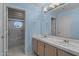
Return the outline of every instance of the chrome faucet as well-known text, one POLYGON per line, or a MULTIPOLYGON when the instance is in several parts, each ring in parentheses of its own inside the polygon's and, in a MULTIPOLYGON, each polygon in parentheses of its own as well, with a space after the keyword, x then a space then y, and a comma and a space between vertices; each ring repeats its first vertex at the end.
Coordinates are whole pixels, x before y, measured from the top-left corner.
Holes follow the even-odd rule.
POLYGON ((64 43, 69 43, 69 40, 64 40, 64 43))

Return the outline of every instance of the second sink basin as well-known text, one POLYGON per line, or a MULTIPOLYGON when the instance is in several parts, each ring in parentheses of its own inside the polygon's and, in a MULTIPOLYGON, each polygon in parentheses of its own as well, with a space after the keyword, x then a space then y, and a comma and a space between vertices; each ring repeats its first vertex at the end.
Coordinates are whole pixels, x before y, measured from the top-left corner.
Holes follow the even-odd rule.
POLYGON ((62 40, 63 41, 58 41, 57 40, 58 44, 69 47, 73 47, 75 45, 71 42, 67 43, 62 40))

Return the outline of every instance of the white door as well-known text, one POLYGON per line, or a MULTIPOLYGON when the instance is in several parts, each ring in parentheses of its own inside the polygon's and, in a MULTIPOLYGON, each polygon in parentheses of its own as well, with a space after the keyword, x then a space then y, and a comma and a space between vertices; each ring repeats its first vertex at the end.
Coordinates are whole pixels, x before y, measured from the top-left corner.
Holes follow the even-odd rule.
POLYGON ((3 31, 3 5, 4 4, 0 3, 0 56, 2 56, 4 51, 3 40, 4 42, 3 31))

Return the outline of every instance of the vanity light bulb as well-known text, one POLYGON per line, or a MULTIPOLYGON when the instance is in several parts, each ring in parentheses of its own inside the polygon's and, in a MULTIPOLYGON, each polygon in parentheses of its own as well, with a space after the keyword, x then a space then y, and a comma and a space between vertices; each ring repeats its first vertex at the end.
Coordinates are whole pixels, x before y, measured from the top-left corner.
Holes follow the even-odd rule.
POLYGON ((45 14, 48 10, 46 9, 48 8, 45 8, 43 10, 45 14))
POLYGON ((54 8, 55 8, 55 5, 49 5, 49 7, 54 8))
POLYGON ((56 6, 59 6, 61 4, 57 3, 56 6))

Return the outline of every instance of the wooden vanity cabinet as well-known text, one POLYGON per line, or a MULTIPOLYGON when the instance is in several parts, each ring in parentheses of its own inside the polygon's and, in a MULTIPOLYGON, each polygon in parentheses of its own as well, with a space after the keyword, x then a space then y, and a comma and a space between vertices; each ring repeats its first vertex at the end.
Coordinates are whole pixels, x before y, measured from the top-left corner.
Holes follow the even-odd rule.
POLYGON ((50 45, 46 44, 45 45, 45 56, 56 56, 57 54, 57 49, 54 47, 50 45))
POLYGON ((34 53, 39 56, 76 56, 72 54, 62 50, 52 46, 41 41, 34 38, 32 38, 32 48, 34 53))
POLYGON ((38 53, 36 53, 40 56, 44 56, 44 43, 38 40, 38 53))
POLYGON ((39 53, 38 52, 38 40, 34 38, 32 38, 32 49, 35 54, 39 53))
POLYGON ((62 50, 58 49, 57 52, 58 50, 58 56, 75 56, 71 54, 62 50))

